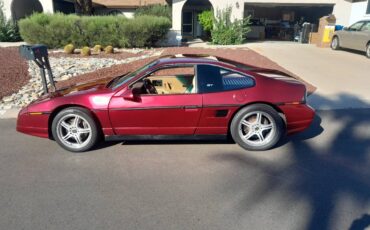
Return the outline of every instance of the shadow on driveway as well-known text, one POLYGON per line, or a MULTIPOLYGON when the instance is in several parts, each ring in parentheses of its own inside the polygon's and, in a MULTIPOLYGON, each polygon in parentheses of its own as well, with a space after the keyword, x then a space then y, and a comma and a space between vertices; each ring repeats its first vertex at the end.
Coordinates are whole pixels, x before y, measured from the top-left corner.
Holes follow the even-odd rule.
MULTIPOLYGON (((310 209, 307 224, 304 228, 308 230, 315 229, 325 230, 329 229, 334 217, 340 195, 346 194, 355 199, 364 209, 370 200, 370 173, 368 161, 370 149, 370 109, 354 109, 352 110, 343 110, 321 111, 320 114, 326 113, 335 122, 340 122, 343 128, 333 134, 333 140, 328 142, 326 148, 317 148, 306 140, 319 135, 326 131, 320 126, 321 121, 320 117, 316 117, 314 122, 309 129, 302 133, 288 138, 284 144, 289 141, 289 150, 292 154, 291 161, 284 165, 275 164, 250 155, 236 152, 221 152, 212 156, 212 160, 219 162, 227 162, 241 170, 252 167, 256 168, 268 176, 261 177, 260 186, 256 187, 252 193, 248 193, 237 208, 241 214, 247 212, 269 198, 276 192, 282 192, 294 200, 303 200, 308 202, 310 209)), ((370 225, 370 217, 367 213, 359 219, 354 220, 351 226, 343 226, 343 229, 363 229, 370 225)), ((332 101, 322 98, 323 105, 331 106, 342 103, 341 101, 332 101)), ((233 181, 235 188, 240 189, 240 178, 226 178, 225 181, 233 181)), ((361 100, 357 98, 358 101, 364 104, 361 100)))

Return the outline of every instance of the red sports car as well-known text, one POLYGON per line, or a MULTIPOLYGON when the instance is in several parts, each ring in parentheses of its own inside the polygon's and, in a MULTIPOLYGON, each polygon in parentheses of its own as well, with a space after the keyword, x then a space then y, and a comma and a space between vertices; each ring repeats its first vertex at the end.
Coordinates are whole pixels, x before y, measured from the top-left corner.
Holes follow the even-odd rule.
POLYGON ((100 139, 111 140, 122 140, 148 138, 179 138, 183 137, 197 139, 205 137, 228 136, 246 150, 265 150, 273 147, 283 135, 299 132, 307 128, 313 120, 314 110, 306 104, 306 87, 300 82, 280 71, 258 68, 215 57, 181 55, 162 57, 133 72, 112 79, 78 85, 46 94, 20 111, 17 122, 17 131, 32 135, 52 139, 68 151, 79 152, 90 150, 100 139))

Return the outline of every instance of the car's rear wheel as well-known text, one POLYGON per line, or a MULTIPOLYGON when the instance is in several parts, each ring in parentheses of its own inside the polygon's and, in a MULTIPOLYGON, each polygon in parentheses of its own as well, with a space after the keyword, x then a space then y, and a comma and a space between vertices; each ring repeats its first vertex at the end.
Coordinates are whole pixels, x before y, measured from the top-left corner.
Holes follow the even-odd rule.
POLYGON ((279 141, 282 136, 284 132, 284 126, 282 118, 279 116, 278 112, 269 105, 261 104, 256 104, 254 105, 248 106, 240 110, 234 117, 232 121, 230 129, 233 140, 237 143, 242 147, 247 150, 252 150, 256 151, 265 150, 272 148, 279 141))
POLYGON ((339 50, 340 48, 340 42, 338 37, 337 36, 333 38, 331 44, 331 48, 334 50, 339 50))
POLYGON ((91 115, 89 111, 85 109, 76 107, 72 107, 63 110, 58 113, 53 120, 52 125, 52 133, 54 138, 60 146, 69 151, 76 152, 81 152, 86 151, 90 149, 97 143, 98 139, 98 129, 94 120, 91 115))
POLYGON ((366 50, 366 54, 367 58, 370 58, 370 42, 367 46, 366 50))

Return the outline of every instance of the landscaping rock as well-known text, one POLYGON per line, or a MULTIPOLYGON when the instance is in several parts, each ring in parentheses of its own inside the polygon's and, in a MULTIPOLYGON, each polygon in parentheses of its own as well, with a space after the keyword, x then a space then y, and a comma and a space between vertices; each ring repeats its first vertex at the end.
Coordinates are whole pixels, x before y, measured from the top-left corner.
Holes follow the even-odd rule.
MULTIPOLYGON (((54 80, 58 82, 68 80, 79 75, 96 71, 100 69, 112 66, 135 61, 150 57, 161 55, 161 52, 153 50, 152 51, 143 55, 119 60, 111 58, 103 58, 59 57, 50 57, 49 59, 54 78, 54 80)), ((13 108, 19 108, 25 106, 35 100, 43 94, 43 89, 40 70, 36 64, 32 62, 28 62, 28 72, 31 78, 27 84, 22 87, 17 93, 13 93, 12 95, 4 97, 0 100, 0 109, 7 110, 13 108)))

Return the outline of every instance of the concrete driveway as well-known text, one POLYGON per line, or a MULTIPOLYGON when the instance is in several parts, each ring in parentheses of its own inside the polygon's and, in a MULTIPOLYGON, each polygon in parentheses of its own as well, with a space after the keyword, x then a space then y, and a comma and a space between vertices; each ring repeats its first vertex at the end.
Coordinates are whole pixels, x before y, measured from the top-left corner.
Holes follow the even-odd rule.
POLYGON ((224 142, 132 142, 101 145, 99 150, 78 154, 64 151, 53 141, 19 134, 15 130, 15 120, 0 120, 0 229, 72 229, 76 230, 113 229, 141 230, 145 229, 172 230, 188 230, 225 229, 229 230, 256 229, 312 230, 347 229, 360 221, 360 226, 370 226, 370 137, 369 108, 319 112, 312 127, 304 133, 285 140, 275 149, 263 152, 249 152, 243 150, 235 144, 224 142))
POLYGON ((364 54, 355 52, 341 51, 334 51, 328 48, 319 48, 314 45, 288 42, 256 42, 244 45, 267 57, 276 62, 283 67, 296 74, 308 82, 317 87, 317 91, 309 98, 309 103, 317 109, 365 108, 370 104, 370 59, 366 58, 364 54))

